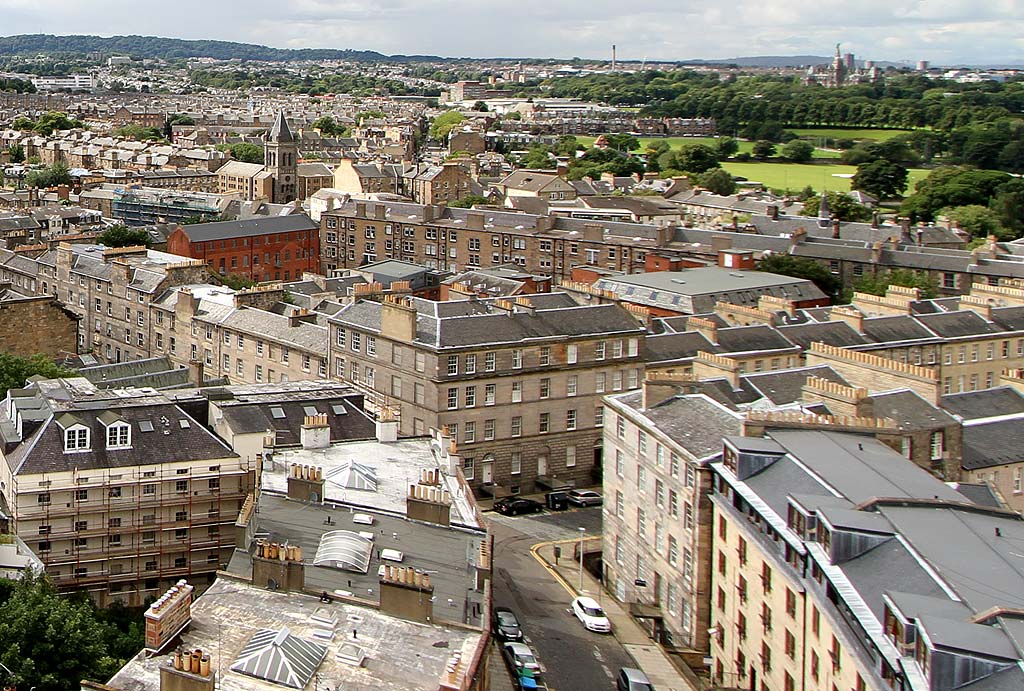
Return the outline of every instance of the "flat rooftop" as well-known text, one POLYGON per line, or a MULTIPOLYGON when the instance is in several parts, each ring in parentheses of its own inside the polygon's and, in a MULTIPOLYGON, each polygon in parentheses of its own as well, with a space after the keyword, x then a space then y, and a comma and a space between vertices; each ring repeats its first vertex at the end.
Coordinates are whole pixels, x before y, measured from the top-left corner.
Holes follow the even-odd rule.
MULTIPOLYGON (((381 549, 396 549, 404 554, 402 565, 430 575, 436 600, 434 606, 435 618, 478 626, 484 593, 476 592, 473 566, 480 545, 486 538, 486 533, 446 527, 408 520, 404 518, 370 513, 374 520, 372 525, 357 524, 352 520, 359 511, 330 505, 311 504, 265 493, 261 496, 256 521, 256 534, 271 541, 301 547, 305 564, 305 589, 317 592, 325 591, 341 597, 348 596, 379 602, 379 567, 386 563, 377 556, 381 549), (322 535, 326 532, 339 530, 374 533, 367 574, 326 566, 313 566, 322 535)), ((248 579, 252 574, 252 544, 249 551, 236 549, 226 571, 236 576, 248 579)))
MULTIPOLYGON (((375 609, 336 601, 326 604, 313 596, 262 589, 228 578, 220 578, 192 605, 192 622, 176 646, 185 649, 198 648, 211 655, 211 669, 218 671, 218 689, 226 691, 282 691, 285 687, 228 670, 256 630, 288 628, 294 636, 327 646, 327 654, 306 689, 382 689, 386 691, 436 691, 448 660, 455 652, 463 650, 463 660, 479 641, 481 634, 472 630, 410 622, 380 613, 375 609), (357 645, 366 657, 361 667, 355 667, 337 659, 339 650, 346 645, 357 645), (314 636, 314 632, 331 627, 313 620, 314 613, 318 618, 336 619, 333 639, 328 641, 314 636), (357 638, 353 640, 352 631, 357 630, 357 638)), ((160 665, 166 665, 173 655, 173 648, 170 653, 146 659, 144 651, 129 662, 108 682, 109 686, 126 691, 159 691, 160 665)))
POLYGON ((419 481, 422 469, 441 469, 441 480, 452 498, 451 523, 475 529, 483 529, 473 501, 458 483, 434 457, 428 438, 385 443, 374 440, 347 442, 316 450, 296 449, 275 452, 272 469, 263 469, 261 488, 283 494, 287 493, 287 474, 291 464, 321 466, 325 477, 324 500, 333 502, 371 512, 382 512, 405 516, 409 486, 419 481), (331 471, 354 462, 375 470, 377 485, 376 491, 348 489, 331 480, 331 471))

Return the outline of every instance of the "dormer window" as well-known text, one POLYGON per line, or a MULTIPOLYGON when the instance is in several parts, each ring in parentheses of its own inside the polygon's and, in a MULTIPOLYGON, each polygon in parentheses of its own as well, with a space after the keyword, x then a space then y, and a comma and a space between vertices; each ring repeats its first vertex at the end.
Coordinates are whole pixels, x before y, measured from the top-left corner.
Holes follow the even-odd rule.
POLYGON ((64 431, 65 451, 80 451, 89 449, 89 430, 83 426, 77 425, 64 431))
POLYGON ((106 432, 106 445, 107 449, 126 448, 131 446, 131 427, 126 423, 116 423, 107 427, 106 432))

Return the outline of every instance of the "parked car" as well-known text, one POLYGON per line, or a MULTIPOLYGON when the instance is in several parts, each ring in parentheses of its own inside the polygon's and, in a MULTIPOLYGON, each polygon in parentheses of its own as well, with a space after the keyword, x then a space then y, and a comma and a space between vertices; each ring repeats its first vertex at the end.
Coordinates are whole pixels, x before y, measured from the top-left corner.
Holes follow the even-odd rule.
POLYGON ((500 640, 506 642, 515 642, 523 640, 523 634, 520 625, 516 616, 510 609, 502 607, 496 607, 493 611, 493 633, 500 640))
POLYGON ((602 504, 603 500, 602 495, 597 492, 589 490, 571 490, 567 496, 568 502, 578 507, 598 506, 602 504))
POLYGON ((504 515, 517 515, 525 513, 536 513, 543 510, 544 505, 534 500, 518 497, 505 497, 494 502, 493 507, 495 511, 504 515))
POLYGON ((620 668, 616 683, 617 691, 654 691, 654 688, 643 671, 633 668, 620 668))
POLYGON ((513 677, 519 677, 523 669, 530 669, 534 675, 538 675, 541 671, 539 662, 534 655, 532 651, 526 644, 518 642, 507 642, 502 645, 501 651, 507 665, 513 677))
POLYGON ((600 605, 592 598, 584 596, 575 598, 572 602, 572 612, 583 624, 587 630, 604 633, 611 633, 611 624, 600 605))

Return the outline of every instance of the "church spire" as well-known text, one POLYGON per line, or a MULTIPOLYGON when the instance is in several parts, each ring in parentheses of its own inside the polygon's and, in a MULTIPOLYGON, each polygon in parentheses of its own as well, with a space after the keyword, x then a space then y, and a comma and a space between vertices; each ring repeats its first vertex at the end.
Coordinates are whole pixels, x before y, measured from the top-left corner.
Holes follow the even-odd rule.
POLYGON ((292 143, 295 141, 288 124, 283 111, 279 111, 275 122, 269 133, 268 138, 269 141, 279 143, 292 143))

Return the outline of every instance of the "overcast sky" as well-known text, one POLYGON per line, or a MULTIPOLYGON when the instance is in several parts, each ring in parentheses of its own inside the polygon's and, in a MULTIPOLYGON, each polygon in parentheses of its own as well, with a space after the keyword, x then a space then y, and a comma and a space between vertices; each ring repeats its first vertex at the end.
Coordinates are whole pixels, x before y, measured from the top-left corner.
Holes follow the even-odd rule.
POLYGON ((389 53, 484 57, 606 57, 615 42, 621 59, 672 60, 760 55, 831 54, 837 42, 860 57, 878 60, 930 60, 934 63, 1024 63, 1024 0, 731 0, 698 3, 691 0, 649 0, 635 3, 616 0, 521 0, 504 4, 475 0, 111 0, 0 0, 0 35, 35 33, 116 35, 134 34, 241 41, 281 47, 325 47, 373 50, 389 53))

